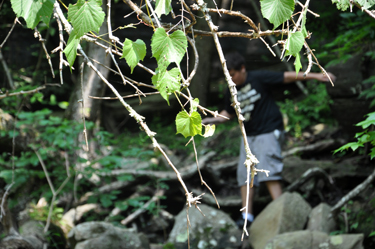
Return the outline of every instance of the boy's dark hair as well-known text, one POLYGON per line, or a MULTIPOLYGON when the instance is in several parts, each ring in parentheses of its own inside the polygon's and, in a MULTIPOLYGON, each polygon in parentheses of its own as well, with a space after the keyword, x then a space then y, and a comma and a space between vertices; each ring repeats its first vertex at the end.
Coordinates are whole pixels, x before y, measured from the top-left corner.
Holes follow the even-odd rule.
POLYGON ((237 70, 237 71, 241 69, 243 65, 244 67, 245 65, 245 60, 243 56, 238 52, 229 52, 225 57, 228 70, 237 70))

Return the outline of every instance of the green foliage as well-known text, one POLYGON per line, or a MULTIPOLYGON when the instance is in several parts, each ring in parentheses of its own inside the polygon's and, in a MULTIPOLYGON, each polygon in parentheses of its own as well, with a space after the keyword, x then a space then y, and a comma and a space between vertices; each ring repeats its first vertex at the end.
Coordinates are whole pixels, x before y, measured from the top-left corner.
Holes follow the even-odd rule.
POLYGON ((202 124, 201 117, 199 113, 195 111, 190 114, 185 111, 180 111, 176 118, 177 135, 179 133, 181 133, 185 138, 190 136, 201 135, 202 129, 202 124))
POLYGON ((363 121, 355 125, 362 127, 363 131, 359 133, 356 133, 355 138, 358 140, 355 142, 351 142, 346 144, 342 146, 338 149, 334 151, 334 153, 341 152, 345 150, 351 149, 355 152, 359 147, 363 147, 365 143, 370 143, 372 147, 370 152, 369 154, 372 160, 375 156, 375 132, 373 128, 375 124, 375 112, 373 112, 366 115, 368 117, 363 121), (371 126, 370 130, 368 128, 371 126))
POLYGON ((134 42, 129 39, 126 38, 124 42, 123 51, 123 56, 119 59, 124 58, 131 69, 131 73, 133 73, 133 70, 140 60, 143 60, 146 54, 146 46, 144 42, 142 40, 138 39, 134 42))
POLYGON ((40 21, 43 21, 48 27, 53 10, 53 7, 55 0, 37 0, 29 1, 11 0, 12 7, 13 11, 17 14, 18 17, 23 17, 27 23, 27 27, 33 29, 37 26, 40 21))
POLYGON ((307 87, 309 94, 302 99, 298 101, 290 99, 287 99, 283 102, 278 102, 281 112, 288 117, 288 124, 286 130, 296 137, 300 137, 302 130, 303 130, 312 125, 319 123, 326 123, 330 124, 334 122, 333 121, 330 110, 330 106, 329 106, 332 101, 327 93, 325 84, 321 83, 317 84, 309 82, 307 83, 307 87))
POLYGON ((73 29, 69 37, 68 43, 64 51, 71 68, 74 63, 77 53, 77 49, 81 38, 85 33, 93 31, 98 32, 104 20, 105 14, 102 10, 101 6, 102 2, 101 0, 79 0, 75 5, 69 4, 68 13, 68 20, 72 23, 73 29))
POLYGON ((302 67, 302 65, 300 61, 300 57, 299 53, 303 46, 305 37, 301 31, 298 31, 294 33, 290 33, 290 35, 288 37, 285 47, 286 50, 284 58, 285 57, 291 55, 295 57, 295 68, 297 75, 298 73, 302 67))
POLYGON ((295 6, 294 0, 261 0, 261 10, 263 17, 267 18, 274 26, 274 29, 290 18, 294 10, 294 4, 295 6))
POLYGON ((171 4, 171 0, 157 0, 156 2, 156 6, 155 11, 156 13, 160 18, 163 14, 167 15, 171 12, 172 8, 171 4))
MULTIPOLYGON (((337 9, 341 10, 342 11, 346 11, 351 5, 350 0, 332 0, 332 3, 335 4, 336 4, 337 9)), ((353 1, 357 3, 360 5, 365 9, 368 9, 375 5, 375 0, 355 0, 353 1)))
POLYGON ((165 32, 164 28, 157 28, 152 38, 151 43, 152 50, 153 56, 158 62, 158 66, 160 70, 165 70, 169 64, 174 62, 177 64, 179 64, 185 54, 187 47, 187 39, 185 35, 182 31, 178 30, 169 35, 165 32))
POLYGON ((369 17, 361 11, 358 11, 354 13, 341 13, 340 16, 341 17, 340 24, 338 27, 338 32, 335 38, 330 42, 324 45, 323 48, 327 50, 317 54, 318 59, 323 59, 329 61, 325 66, 335 65, 347 61, 354 54, 361 51, 366 52, 367 50, 367 55, 374 57, 374 53, 371 49, 372 43, 375 37, 375 23, 373 19, 369 17), (366 23, 366 25, 362 24, 366 23))
POLYGON ((160 94, 167 102, 169 106, 169 95, 174 92, 180 90, 180 71, 176 68, 174 68, 168 71, 158 70, 157 70, 156 74, 152 76, 152 81, 153 85, 157 88, 160 93, 160 94))

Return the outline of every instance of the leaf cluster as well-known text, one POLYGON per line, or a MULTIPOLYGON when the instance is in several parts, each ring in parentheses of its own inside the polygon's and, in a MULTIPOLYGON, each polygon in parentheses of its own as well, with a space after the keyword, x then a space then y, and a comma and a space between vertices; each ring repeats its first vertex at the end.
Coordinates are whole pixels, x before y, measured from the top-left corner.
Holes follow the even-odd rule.
POLYGON ((363 131, 358 133, 356 133, 355 137, 358 141, 348 143, 342 146, 338 149, 334 151, 334 153, 341 152, 349 149, 349 148, 355 151, 359 148, 364 146, 368 142, 372 147, 369 154, 372 160, 375 156, 375 133, 374 129, 375 121, 375 112, 373 112, 366 115, 367 117, 365 120, 360 122, 356 124, 356 126, 362 127, 363 131))

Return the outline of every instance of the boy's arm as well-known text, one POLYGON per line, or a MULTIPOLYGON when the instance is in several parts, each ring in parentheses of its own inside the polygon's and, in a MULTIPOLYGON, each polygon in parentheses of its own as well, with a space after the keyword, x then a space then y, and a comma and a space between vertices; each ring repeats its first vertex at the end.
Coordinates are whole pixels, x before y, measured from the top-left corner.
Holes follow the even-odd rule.
POLYGON ((229 121, 233 116, 234 118, 235 114, 231 114, 226 111, 227 110, 223 110, 218 114, 227 117, 228 119, 219 116, 215 117, 212 117, 204 118, 202 121, 203 124, 218 124, 223 123, 229 121))
MULTIPOLYGON (((284 73, 284 81, 283 81, 285 84, 294 82, 299 80, 301 81, 305 80, 309 80, 314 79, 323 82, 330 82, 330 81, 326 74, 325 76, 323 73, 313 73, 311 72, 306 75, 306 77, 303 77, 304 72, 299 72, 297 76, 295 71, 287 71, 285 72, 284 73)), ((327 73, 332 81, 333 82, 335 82, 336 78, 336 76, 329 72, 327 73)))

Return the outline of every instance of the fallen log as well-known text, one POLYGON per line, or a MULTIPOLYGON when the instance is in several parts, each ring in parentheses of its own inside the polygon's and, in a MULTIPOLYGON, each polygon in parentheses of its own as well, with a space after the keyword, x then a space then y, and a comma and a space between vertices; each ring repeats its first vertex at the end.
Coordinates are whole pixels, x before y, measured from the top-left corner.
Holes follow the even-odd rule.
POLYGON ((337 140, 333 139, 326 139, 328 140, 319 141, 313 144, 311 144, 303 146, 295 147, 286 151, 282 152, 282 156, 285 157, 301 153, 305 153, 310 152, 310 153, 314 152, 318 152, 331 149, 340 147, 342 145, 346 142, 342 139, 337 140))

